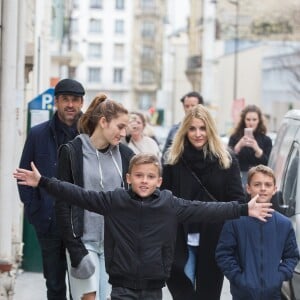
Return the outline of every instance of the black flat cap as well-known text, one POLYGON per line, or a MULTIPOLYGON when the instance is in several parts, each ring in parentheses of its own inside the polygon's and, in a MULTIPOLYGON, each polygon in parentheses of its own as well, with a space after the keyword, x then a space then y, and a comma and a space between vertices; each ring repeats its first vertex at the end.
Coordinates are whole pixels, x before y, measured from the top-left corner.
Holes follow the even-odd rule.
POLYGON ((68 95, 83 96, 85 93, 85 91, 82 85, 78 81, 71 79, 62 79, 56 84, 54 92, 55 96, 62 95, 68 95))

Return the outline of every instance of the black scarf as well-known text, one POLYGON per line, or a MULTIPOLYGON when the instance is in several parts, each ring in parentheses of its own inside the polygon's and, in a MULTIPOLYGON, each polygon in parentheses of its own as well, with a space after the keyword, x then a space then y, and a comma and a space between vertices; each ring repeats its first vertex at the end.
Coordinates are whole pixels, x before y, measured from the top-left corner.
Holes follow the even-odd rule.
POLYGON ((214 165, 218 164, 218 159, 210 153, 209 148, 208 148, 206 152, 206 156, 205 157, 203 149, 198 150, 187 140, 186 139, 185 144, 184 151, 182 157, 190 168, 194 171, 197 176, 201 179, 203 175, 208 174, 214 165))
POLYGON ((74 123, 70 126, 69 126, 61 121, 58 117, 56 113, 55 115, 55 130, 56 128, 58 146, 65 144, 69 141, 73 140, 78 134, 77 127, 77 122, 74 123))

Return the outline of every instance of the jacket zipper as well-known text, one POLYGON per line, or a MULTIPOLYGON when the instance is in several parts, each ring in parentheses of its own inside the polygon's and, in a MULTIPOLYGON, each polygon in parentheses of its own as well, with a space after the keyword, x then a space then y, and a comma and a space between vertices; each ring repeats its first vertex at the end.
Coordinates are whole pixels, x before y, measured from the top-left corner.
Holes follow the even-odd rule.
POLYGON ((141 243, 142 227, 142 223, 143 217, 142 219, 143 209, 143 200, 140 200, 140 213, 139 224, 138 241, 138 246, 137 244, 138 250, 138 259, 137 274, 137 278, 140 279, 141 279, 141 243))

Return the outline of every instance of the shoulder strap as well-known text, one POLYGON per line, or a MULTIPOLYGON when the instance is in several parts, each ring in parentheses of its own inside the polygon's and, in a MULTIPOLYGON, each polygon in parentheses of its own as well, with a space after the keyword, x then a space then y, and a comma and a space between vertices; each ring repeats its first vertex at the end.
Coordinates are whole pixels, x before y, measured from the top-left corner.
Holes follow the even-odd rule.
POLYGON ((182 160, 187 169, 189 170, 192 175, 200 185, 205 192, 212 201, 217 202, 219 201, 206 189, 206 188, 203 184, 200 179, 196 174, 190 167, 184 159, 182 157, 182 160))

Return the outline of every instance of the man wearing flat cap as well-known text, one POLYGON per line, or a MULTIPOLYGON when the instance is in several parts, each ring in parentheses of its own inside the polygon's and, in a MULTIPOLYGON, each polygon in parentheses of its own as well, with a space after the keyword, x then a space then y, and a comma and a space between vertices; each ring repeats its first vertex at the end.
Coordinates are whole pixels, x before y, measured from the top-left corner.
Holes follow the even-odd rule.
MULTIPOLYGON (((29 168, 32 160, 43 175, 51 177, 56 176, 57 162, 57 151, 60 145, 64 144, 73 139, 78 134, 77 129, 77 122, 80 116, 83 103, 83 98, 85 91, 82 85, 78 81, 71 79, 63 79, 57 83, 54 90, 56 111, 50 120, 32 127, 26 140, 20 162, 20 168, 29 168)), ((54 203, 54 199, 42 190, 22 186, 18 186, 21 200, 24 204, 25 215, 34 228, 41 248, 43 264, 43 271, 46 282, 48 300, 66 300, 66 274, 67 266, 64 246, 58 231, 55 219, 54 203)))

